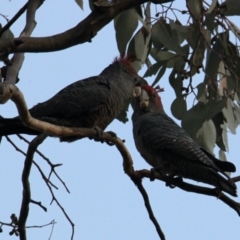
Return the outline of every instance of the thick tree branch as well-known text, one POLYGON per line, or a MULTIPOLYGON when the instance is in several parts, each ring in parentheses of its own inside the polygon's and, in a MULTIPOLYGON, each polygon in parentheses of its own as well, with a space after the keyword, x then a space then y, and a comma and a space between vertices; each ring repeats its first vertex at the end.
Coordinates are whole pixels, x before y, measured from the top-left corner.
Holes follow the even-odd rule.
MULTIPOLYGON (((35 13, 38 8, 42 3, 44 1, 40 0, 29 0, 28 4, 27 5, 26 23, 25 27, 21 33, 20 35, 20 39, 22 37, 29 37, 34 29, 36 25, 35 18, 35 13)), ((5 80, 5 83, 11 84, 15 84, 16 83, 18 74, 21 68, 22 64, 24 60, 24 54, 21 50, 19 53, 15 53, 12 59, 11 60, 12 65, 8 67, 5 80)), ((19 43, 20 42, 16 43, 19 44, 19 43)))
MULTIPOLYGON (((114 4, 107 4, 103 1, 99 2, 99 0, 95 5, 95 7, 88 17, 87 17, 73 28, 59 34, 47 37, 38 38, 34 38, 22 37, 12 39, 0 40, 0 52, 8 51, 9 53, 22 52, 45 52, 56 51, 68 48, 75 45, 80 44, 91 41, 91 40, 97 33, 101 29, 110 22, 120 13, 130 8, 147 2, 147 0, 122 0, 120 1, 113 1, 114 4)), ((169 0, 154 0, 153 3, 158 4, 169 2, 169 0)))

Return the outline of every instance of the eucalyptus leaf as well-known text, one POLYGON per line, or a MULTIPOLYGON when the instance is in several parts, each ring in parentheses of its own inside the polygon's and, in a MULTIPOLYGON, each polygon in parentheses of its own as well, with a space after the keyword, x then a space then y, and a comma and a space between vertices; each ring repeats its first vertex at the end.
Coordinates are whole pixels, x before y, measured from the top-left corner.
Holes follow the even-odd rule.
POLYGON ((201 146, 205 149, 212 154, 213 154, 213 150, 215 145, 216 139, 216 129, 214 124, 212 120, 210 120, 204 122, 202 127, 201 128, 197 133, 197 138, 196 140, 200 146, 201 146))
POLYGON ((177 74, 175 69, 173 69, 169 77, 169 82, 170 84, 174 90, 177 97, 182 95, 182 91, 183 83, 181 77, 179 73, 178 72, 177 74))
POLYGON ((208 83, 209 78, 214 78, 216 74, 219 64, 221 60, 221 58, 220 56, 224 53, 224 49, 219 39, 217 39, 213 46, 213 47, 208 59, 207 60, 205 71, 206 75, 205 76, 205 82, 208 83))
POLYGON ((152 48, 150 54, 151 52, 152 57, 157 61, 163 61, 171 59, 177 56, 176 54, 168 51, 163 51, 159 50, 159 52, 156 48, 152 48))
MULTIPOLYGON (((179 42, 178 37, 176 34, 173 34, 172 30, 169 24, 168 25, 164 19, 160 19, 157 23, 154 24, 154 29, 153 27, 154 35, 153 44, 154 46, 158 39, 159 43, 161 43, 169 50, 173 51, 182 56, 185 56, 186 54, 184 50, 180 45, 178 42, 179 42)), ((155 47, 159 48, 158 46, 155 47)))
POLYGON ((164 62, 165 64, 165 61, 161 62, 157 62, 150 67, 148 68, 143 77, 148 77, 156 74, 158 71, 163 65, 164 62))
POLYGON ((159 81, 164 74, 166 70, 166 64, 167 63, 163 64, 156 77, 153 83, 152 82, 152 86, 155 86, 159 81))
POLYGON ((206 14, 212 13, 212 12, 216 6, 216 5, 218 1, 219 0, 212 0, 212 2, 209 7, 209 8, 206 13, 208 13, 206 14))
POLYGON ((200 20, 201 16, 202 8, 202 0, 187 0, 187 6, 191 15, 197 20, 200 20))
POLYGON ((232 105, 232 101, 229 97, 228 99, 227 103, 227 107, 225 107, 222 111, 227 121, 227 124, 228 128, 232 134, 236 134, 236 128, 238 124, 235 117, 232 105))
POLYGON ((214 29, 218 26, 216 22, 214 21, 215 19, 215 14, 213 13, 209 13, 211 14, 206 14, 205 19, 205 25, 206 25, 208 30, 212 33, 213 33, 214 29))
POLYGON ((224 113, 220 112, 219 113, 215 115, 212 119, 213 123, 214 123, 216 130, 216 143, 219 148, 223 151, 226 151, 227 150, 227 146, 226 148, 225 143, 223 139, 223 130, 222 126, 224 125, 224 119, 225 119, 223 114, 224 113))
POLYGON ((127 45, 131 38, 134 32, 137 28, 138 24, 138 18, 136 10, 133 8, 128 10, 127 10, 118 15, 114 20, 114 25, 116 33, 116 38, 118 49, 120 53, 121 54, 125 53, 127 45))
POLYGON ((186 112, 187 111, 187 107, 186 98, 185 100, 184 96, 180 96, 178 97, 172 102, 171 107, 171 111, 174 117, 178 119, 179 120, 181 120, 183 116, 186 112))
POLYGON ((200 102, 199 102, 195 105, 184 114, 182 118, 182 123, 181 121, 182 126, 193 139, 196 140, 197 136, 196 135, 200 128, 202 128, 203 122, 204 124, 205 119, 202 113, 203 112, 205 108, 205 104, 200 102))
POLYGON ((227 0, 220 5, 221 13, 225 15, 226 16, 235 16, 235 15, 239 16, 240 14, 240 2, 237 0, 227 0))
POLYGON ((75 1, 82 10, 83 10, 83 0, 75 0, 75 1))
POLYGON ((151 33, 148 32, 145 28, 146 27, 142 27, 133 37, 130 42, 128 48, 127 55, 130 56, 135 56, 137 60, 131 65, 136 69, 134 70, 139 71, 141 68, 142 64, 146 61, 150 46, 151 33))

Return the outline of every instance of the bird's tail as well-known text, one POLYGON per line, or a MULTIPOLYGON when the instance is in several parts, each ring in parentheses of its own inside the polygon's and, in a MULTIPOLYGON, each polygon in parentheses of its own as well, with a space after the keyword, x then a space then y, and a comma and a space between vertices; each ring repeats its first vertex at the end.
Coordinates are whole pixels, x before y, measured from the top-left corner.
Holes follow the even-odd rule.
POLYGON ((223 176, 216 172, 214 172, 214 174, 212 176, 213 185, 214 185, 221 190, 226 192, 233 196, 237 197, 237 188, 235 183, 230 178, 228 179, 224 178, 223 176))
POLYGON ((215 170, 207 167, 204 169, 202 169, 200 178, 198 179, 197 175, 195 178, 196 181, 200 181, 205 183, 210 184, 221 190, 230 194, 231 195, 236 197, 237 195, 237 189, 236 185, 231 178, 226 178, 215 170))
POLYGON ((39 132, 37 130, 31 129, 25 126, 18 117, 14 118, 6 118, 0 117, 0 135, 1 137, 4 136, 16 134, 22 134, 37 135, 39 132))
POLYGON ((197 166, 195 165, 195 161, 191 161, 188 165, 188 167, 183 174, 183 177, 191 179, 196 181, 201 182, 212 185, 221 190, 228 193, 233 196, 237 196, 237 189, 236 185, 231 178, 227 177, 224 173, 220 173, 215 169, 212 168, 208 166, 197 166))

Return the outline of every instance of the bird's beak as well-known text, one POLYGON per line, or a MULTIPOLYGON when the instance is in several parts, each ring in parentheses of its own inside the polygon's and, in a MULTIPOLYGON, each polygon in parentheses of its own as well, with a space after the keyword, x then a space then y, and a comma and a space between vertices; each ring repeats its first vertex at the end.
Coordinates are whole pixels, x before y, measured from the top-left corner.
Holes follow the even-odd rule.
POLYGON ((139 97, 141 93, 141 87, 139 86, 135 86, 133 90, 132 95, 134 98, 137 97, 139 97))
POLYGON ((148 108, 149 102, 149 97, 148 93, 144 90, 142 90, 139 99, 140 97, 140 108, 144 109, 148 108))

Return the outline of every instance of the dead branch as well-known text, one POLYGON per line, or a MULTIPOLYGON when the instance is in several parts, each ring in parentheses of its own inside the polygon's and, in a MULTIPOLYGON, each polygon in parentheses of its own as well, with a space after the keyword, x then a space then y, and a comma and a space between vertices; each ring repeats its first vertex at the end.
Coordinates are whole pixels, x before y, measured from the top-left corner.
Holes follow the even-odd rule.
POLYGON ((29 178, 30 173, 33 159, 33 156, 37 147, 45 140, 46 136, 46 134, 40 134, 40 135, 34 138, 29 145, 27 153, 22 174, 23 194, 22 202, 19 216, 18 225, 18 231, 20 236, 20 240, 26 240, 26 230, 25 226, 29 211, 29 205, 31 201, 31 191, 30 187, 29 178))
MULTIPOLYGON (((51 174, 54 173, 55 175, 62 184, 67 192, 70 193, 70 191, 67 186, 66 184, 61 178, 55 170, 56 167, 62 166, 62 164, 53 164, 50 160, 49 158, 48 158, 42 153, 38 150, 36 150, 37 155, 38 154, 48 163, 51 168, 51 170, 48 177, 48 180, 50 180, 51 174)), ((28 140, 19 134, 16 135, 20 138, 20 139, 24 141, 28 144, 31 143, 28 140)))
POLYGON ((44 206, 43 206, 41 202, 38 202, 32 199, 30 199, 30 202, 37 205, 42 208, 45 212, 47 212, 47 208, 44 206))

